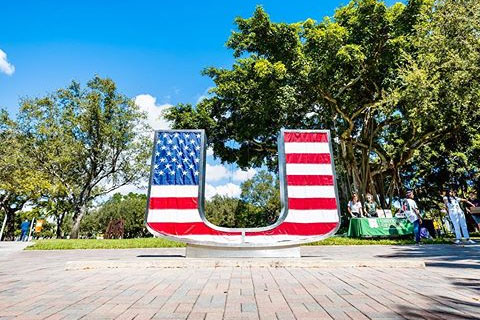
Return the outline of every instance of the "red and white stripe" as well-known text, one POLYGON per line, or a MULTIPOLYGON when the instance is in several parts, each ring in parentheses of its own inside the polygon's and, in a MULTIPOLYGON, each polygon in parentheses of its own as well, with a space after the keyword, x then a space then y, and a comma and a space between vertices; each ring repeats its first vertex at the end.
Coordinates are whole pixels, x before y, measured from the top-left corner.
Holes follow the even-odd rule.
POLYGON ((319 229, 324 229, 335 228, 339 222, 339 220, 334 182, 334 176, 331 152, 327 132, 284 131, 284 144, 286 164, 286 176, 289 210, 285 222, 295 223, 299 224, 296 228, 302 228, 302 224, 316 224, 319 229))
POLYGON ((239 232, 220 231, 209 226, 201 218, 198 205, 198 185, 151 185, 147 223, 150 228, 161 234, 176 238, 182 241, 193 241, 219 245, 226 244, 247 244, 270 245, 280 243, 285 244, 289 241, 312 241, 333 232, 339 224, 338 206, 334 184, 335 180, 329 142, 329 134, 325 131, 301 131, 289 130, 284 132, 284 142, 286 174, 285 180, 288 197, 288 213, 284 221, 274 228, 266 231, 239 232))

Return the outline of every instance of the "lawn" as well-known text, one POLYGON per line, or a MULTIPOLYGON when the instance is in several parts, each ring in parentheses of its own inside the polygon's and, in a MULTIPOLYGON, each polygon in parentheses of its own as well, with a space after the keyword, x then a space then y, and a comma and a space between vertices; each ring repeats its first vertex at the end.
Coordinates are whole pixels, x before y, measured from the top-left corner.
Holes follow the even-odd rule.
MULTIPOLYGON (((115 239, 111 240, 95 239, 58 239, 38 240, 33 244, 27 247, 26 250, 57 250, 80 249, 117 249, 140 248, 161 248, 184 247, 185 244, 160 238, 137 238, 135 239, 115 239)), ((322 241, 309 244, 307 245, 409 245, 415 242, 409 239, 357 239, 335 236, 322 241)), ((424 241, 424 243, 433 244, 439 244, 452 243, 453 239, 448 239, 441 238, 431 241, 424 241)))
POLYGON ((185 244, 160 238, 136 238, 132 239, 57 239, 39 240, 35 241, 33 245, 28 246, 25 250, 57 250, 80 249, 118 249, 141 248, 159 248, 180 247, 184 247, 185 244))

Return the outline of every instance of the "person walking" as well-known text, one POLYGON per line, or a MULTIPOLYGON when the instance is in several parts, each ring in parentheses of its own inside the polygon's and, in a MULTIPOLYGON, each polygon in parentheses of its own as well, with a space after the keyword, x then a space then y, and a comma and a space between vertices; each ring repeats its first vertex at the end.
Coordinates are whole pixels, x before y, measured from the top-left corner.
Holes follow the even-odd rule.
POLYGON ((30 223, 26 218, 21 224, 21 234, 20 241, 23 241, 28 240, 29 229, 30 227, 30 223))
POLYGON ((359 217, 363 217, 363 211, 361 202, 358 199, 358 195, 355 193, 352 194, 352 199, 348 202, 348 206, 347 209, 352 218, 359 217))
POLYGON ((420 225, 422 221, 417 205, 414 199, 414 192, 410 189, 406 194, 406 198, 403 202, 403 211, 408 220, 413 224, 414 238, 417 245, 421 244, 420 243, 420 225))
POLYGON ((460 244, 462 237, 462 232, 467 243, 473 244, 476 242, 470 239, 466 223, 465 215, 460 206, 460 203, 463 202, 470 206, 474 206, 471 202, 465 199, 460 198, 456 197, 455 193, 451 190, 446 190, 446 194, 443 199, 446 208, 449 215, 451 221, 454 227, 455 235, 456 237, 455 244, 460 244))

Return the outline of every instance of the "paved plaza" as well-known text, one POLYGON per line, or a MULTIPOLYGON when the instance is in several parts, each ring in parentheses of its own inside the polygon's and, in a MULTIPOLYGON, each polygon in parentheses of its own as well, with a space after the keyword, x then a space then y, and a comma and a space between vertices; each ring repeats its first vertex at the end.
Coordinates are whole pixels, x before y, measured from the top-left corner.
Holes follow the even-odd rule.
POLYGON ((427 245, 418 247, 410 246, 348 246, 302 247, 302 255, 307 258, 318 257, 331 261, 342 260, 398 261, 398 268, 340 267, 305 268, 241 267, 156 268, 140 268, 65 270, 66 261, 102 261, 137 262, 164 259, 183 259, 184 249, 78 250, 56 251, 21 251, 21 247, 9 248, 0 246, 0 319, 255 319, 480 319, 480 246, 427 245), (412 261, 425 260, 426 268, 401 268, 402 261, 412 261))

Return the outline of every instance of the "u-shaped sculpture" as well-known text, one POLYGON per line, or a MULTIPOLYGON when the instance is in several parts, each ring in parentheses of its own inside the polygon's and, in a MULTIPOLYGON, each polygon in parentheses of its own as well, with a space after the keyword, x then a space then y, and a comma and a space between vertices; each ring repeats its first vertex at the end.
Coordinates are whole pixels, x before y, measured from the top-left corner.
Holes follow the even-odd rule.
POLYGON ((294 245, 317 241, 333 235, 340 226, 339 206, 330 134, 328 130, 291 130, 283 129, 278 136, 278 146, 281 212, 277 221, 270 226, 259 228, 225 228, 214 225, 205 218, 204 201, 206 166, 206 138, 204 130, 168 130, 155 132, 146 221, 147 229, 155 235, 195 245, 234 247, 270 247, 294 245))

